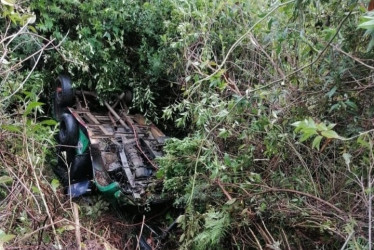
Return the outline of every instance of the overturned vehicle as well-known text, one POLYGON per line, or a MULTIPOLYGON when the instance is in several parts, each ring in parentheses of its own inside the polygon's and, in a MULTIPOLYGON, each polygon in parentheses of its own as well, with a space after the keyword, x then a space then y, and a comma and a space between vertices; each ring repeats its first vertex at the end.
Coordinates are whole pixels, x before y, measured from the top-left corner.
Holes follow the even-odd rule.
POLYGON ((159 167, 155 161, 155 158, 162 155, 162 150, 166 137, 154 124, 149 124, 141 114, 130 115, 127 105, 131 100, 131 92, 124 92, 110 104, 104 101, 105 108, 99 105, 95 93, 84 91, 75 91, 68 76, 61 75, 57 78, 55 91, 52 99, 54 117, 60 124, 60 129, 57 138, 59 144, 58 151, 58 163, 55 169, 67 188, 69 194, 73 197, 79 196, 90 190, 91 185, 112 201, 117 202, 121 205, 131 205, 140 206, 164 203, 168 199, 162 196, 162 180, 158 180, 155 175, 159 167))

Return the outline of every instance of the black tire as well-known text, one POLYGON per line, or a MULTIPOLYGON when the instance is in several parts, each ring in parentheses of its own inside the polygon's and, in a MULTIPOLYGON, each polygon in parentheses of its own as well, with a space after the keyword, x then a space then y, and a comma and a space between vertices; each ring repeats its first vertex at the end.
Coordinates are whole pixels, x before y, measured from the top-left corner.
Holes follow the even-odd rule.
POLYGON ((70 170, 70 178, 74 181, 78 181, 88 179, 92 179, 93 174, 92 171, 92 165, 91 161, 90 154, 83 154, 81 155, 76 155, 73 161, 72 162, 70 170))
POLYGON ((61 107, 57 102, 57 92, 54 92, 53 99, 52 114, 54 119, 58 121, 62 120, 61 119, 62 114, 67 112, 67 108, 65 107, 61 107))
POLYGON ((56 95, 55 98, 56 102, 60 107, 64 107, 71 106, 74 104, 74 96, 75 98, 74 90, 72 87, 71 81, 69 77, 65 75, 60 75, 57 79, 56 95))
POLYGON ((65 145, 76 146, 79 138, 78 139, 79 134, 77 121, 75 119, 72 115, 68 113, 63 113, 65 114, 62 114, 60 122, 59 139, 60 144, 65 145))

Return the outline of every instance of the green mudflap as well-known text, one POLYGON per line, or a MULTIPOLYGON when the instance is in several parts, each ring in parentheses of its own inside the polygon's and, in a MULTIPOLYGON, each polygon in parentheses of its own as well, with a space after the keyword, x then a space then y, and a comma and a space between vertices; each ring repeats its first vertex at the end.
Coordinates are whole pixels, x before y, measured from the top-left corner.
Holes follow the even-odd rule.
POLYGON ((77 155, 78 154, 82 154, 85 153, 88 148, 90 143, 89 140, 82 130, 83 129, 79 129, 79 135, 78 146, 76 150, 77 155))
POLYGON ((103 186, 95 182, 95 184, 99 191, 107 198, 111 200, 113 200, 115 197, 116 199, 115 194, 118 192, 120 192, 120 187, 118 183, 116 182, 114 182, 106 186, 103 186))

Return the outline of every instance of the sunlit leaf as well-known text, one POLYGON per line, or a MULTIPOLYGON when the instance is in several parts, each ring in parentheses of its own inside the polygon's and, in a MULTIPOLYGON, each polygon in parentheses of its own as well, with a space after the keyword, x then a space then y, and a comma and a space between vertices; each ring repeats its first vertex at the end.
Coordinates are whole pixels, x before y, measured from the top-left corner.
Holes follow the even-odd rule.
POLYGON ((219 131, 218 137, 225 139, 228 137, 229 137, 230 134, 229 131, 224 128, 219 129, 220 133, 219 131))
POLYGON ((321 133, 324 137, 329 138, 341 139, 342 137, 339 136, 335 131, 331 130, 326 130, 328 131, 322 131, 321 133))
POLYGON ((349 167, 350 165, 352 155, 351 155, 347 153, 343 153, 343 157, 347 166, 349 167))
POLYGON ((235 197, 234 199, 232 199, 226 202, 225 205, 231 205, 235 203, 236 201, 235 197))
MULTIPOLYGON (((8 242, 14 238, 15 238, 15 235, 11 234, 7 234, 2 230, 0 230, 0 243, 7 243, 8 242)), ((0 245, 1 248, 1 244, 0 245)))
POLYGON ((58 123, 54 120, 50 120, 52 119, 49 120, 45 120, 39 123, 44 125, 53 126, 57 124, 58 123))
POLYGON ((7 131, 12 132, 21 132, 21 128, 19 126, 13 125, 2 125, 1 128, 7 131))
POLYGON ((32 110, 45 104, 41 102, 30 102, 27 107, 24 113, 25 116, 31 113, 32 110))
POLYGON ((300 139, 300 142, 306 141, 308 139, 316 133, 304 133, 300 139))
POLYGON ((1 176, 0 179, 0 184, 8 184, 13 182, 13 178, 12 178, 9 176, 1 176))
POLYGON ((1 0, 1 3, 8 6, 14 6, 15 4, 15 0, 1 0))
POLYGON ((365 29, 374 28, 374 20, 369 20, 371 21, 364 22, 358 25, 359 28, 365 29))
POLYGON ((320 148, 320 143, 323 137, 322 136, 319 136, 315 137, 315 138, 312 143, 312 148, 316 148, 318 151, 320 148))
POLYGON ((33 186, 31 188, 33 192, 33 193, 38 194, 40 194, 40 190, 37 188, 39 187, 33 186))
POLYGON ((53 179, 51 183, 51 185, 52 189, 55 193, 57 189, 60 185, 60 184, 59 180, 55 179, 53 179))

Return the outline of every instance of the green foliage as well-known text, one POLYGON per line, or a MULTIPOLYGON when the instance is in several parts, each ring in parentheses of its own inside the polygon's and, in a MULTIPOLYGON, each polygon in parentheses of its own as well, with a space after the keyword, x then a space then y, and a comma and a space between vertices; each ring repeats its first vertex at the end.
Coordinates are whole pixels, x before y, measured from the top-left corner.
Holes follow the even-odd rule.
MULTIPOLYGON (((373 168, 372 101, 371 65, 373 38, 373 13, 368 13, 355 1, 270 1, 205 1, 201 0, 133 1, 98 0, 90 1, 64 0, 32 1, 31 6, 37 18, 34 26, 27 25, 27 29, 54 40, 59 47, 45 55, 41 71, 30 75, 31 69, 17 63, 41 48, 47 41, 27 31, 7 45, 11 52, 2 58, 1 70, 6 73, 0 87, 0 136, 8 143, 0 144, 0 149, 22 157, 31 152, 32 165, 39 166, 50 152, 46 148, 53 143, 54 124, 42 117, 46 106, 41 99, 42 87, 59 72, 69 72, 73 77, 75 86, 96 90, 105 101, 126 88, 134 89, 134 109, 158 118, 163 107, 163 119, 173 121, 178 129, 188 135, 183 139, 170 139, 165 148, 165 155, 158 160, 161 166, 157 176, 164 179, 164 191, 175 195, 175 206, 184 207, 186 212, 177 220, 182 231, 179 238, 180 248, 204 249, 229 248, 319 248, 364 247, 368 245, 367 215, 371 212, 367 206, 372 197, 373 168), (312 139, 311 147, 299 143, 312 139), (295 133, 301 133, 300 142, 295 141, 295 133), (355 223, 348 221, 348 217, 354 217, 355 223)), ((17 31, 19 26, 34 21, 32 15, 9 0, 3 0, 2 4, 3 30, 8 26, 17 31)), ((31 228, 29 214, 18 211, 19 226, 8 225, 3 229, 10 234, 25 235, 31 228)), ((1 164, 0 181, 0 195, 5 198, 9 196, 8 187, 16 181, 6 167, 1 164)), ((83 207, 83 214, 97 216, 108 207, 99 201, 94 207, 83 207)), ((44 190, 33 177, 29 183, 30 193, 39 199, 44 190)), ((53 194, 58 194, 58 183, 46 181, 53 194)), ((36 206, 35 199, 28 199, 29 204, 36 206)))
POLYGON ((195 242, 195 249, 208 249, 213 248, 217 249, 218 244, 226 233, 229 227, 229 215, 223 212, 217 212, 212 209, 203 215, 205 222, 203 231, 196 236, 194 240, 195 242))
POLYGON ((103 213, 109 209, 109 203, 99 197, 92 197, 92 204, 86 204, 80 208, 82 208, 83 215, 89 217, 100 218, 100 217, 103 213))
POLYGON ((35 22, 35 16, 27 11, 23 10, 20 6, 16 4, 16 1, 10 0, 2 0, 1 3, 1 15, 2 17, 10 20, 13 24, 24 25, 31 24, 35 22))
MULTIPOLYGON (((179 79, 183 79, 181 91, 182 99, 164 109, 164 118, 175 120, 175 126, 194 130, 184 140, 171 140, 165 149, 166 155, 160 159, 161 175, 165 180, 165 192, 174 192, 177 205, 185 204, 187 210, 180 225, 184 232, 181 238, 182 248, 199 247, 193 243, 199 242, 203 249, 214 248, 214 244, 236 241, 229 246, 258 248, 266 246, 310 248, 317 246, 323 248, 340 248, 344 243, 339 238, 342 233, 347 236, 337 217, 314 214, 322 207, 310 209, 313 203, 305 193, 328 201, 346 213, 356 204, 352 199, 352 190, 364 190, 367 182, 358 180, 374 178, 368 168, 371 157, 368 140, 372 142, 371 126, 363 121, 373 116, 370 110, 372 95, 354 85, 371 86, 365 79, 370 76, 369 68, 357 63, 356 58, 370 58, 362 52, 366 44, 356 42, 363 33, 357 29, 359 17, 365 12, 355 1, 294 1, 280 5, 271 1, 250 2, 242 1, 195 1, 184 2, 173 1, 172 22, 167 22, 164 46, 169 46, 178 50, 183 58, 174 62, 184 68, 184 72, 175 71, 179 79), (227 223, 233 233, 212 240, 212 232, 204 223, 213 206, 215 213, 229 214, 227 223), (230 196, 240 201, 238 206, 229 210, 225 210, 225 200, 230 196), (295 141, 295 133, 301 134, 300 142, 312 139, 311 148, 295 141), (300 231, 314 239, 294 240, 300 231), (363 150, 354 161, 352 153, 363 150), (357 136, 367 129, 368 137, 357 136), (325 237, 334 239, 330 241, 320 240, 325 237), (249 235, 250 240, 237 235, 249 235), (316 120, 333 122, 316 122, 316 120)), ((370 28, 366 22, 361 28, 370 28)), ((357 227, 356 232, 364 229, 357 227)))
POLYGON ((370 36, 370 41, 367 48, 367 52, 368 52, 373 49, 374 43, 374 13, 372 12, 367 12, 361 19, 359 24, 358 27, 359 28, 364 29, 366 30, 364 35, 366 36, 370 36))
POLYGON ((316 148, 318 151, 320 148, 320 144, 323 137, 327 138, 328 139, 342 139, 340 140, 346 139, 340 136, 333 130, 332 130, 335 126, 337 124, 329 124, 328 127, 325 123, 321 122, 316 124, 312 118, 309 118, 302 121, 299 121, 292 124, 292 126, 295 126, 295 133, 300 132, 302 133, 302 137, 300 138, 300 142, 307 141, 310 137, 315 136, 315 137, 312 143, 312 148, 316 148))
POLYGON ((10 234, 6 234, 3 230, 0 230, 0 246, 3 247, 3 244, 8 242, 14 238, 15 238, 15 235, 10 234))
POLYGON ((46 84, 46 72, 35 71, 41 67, 40 61, 41 55, 48 46, 41 43, 41 41, 49 43, 47 39, 36 33, 34 27, 30 25, 35 21, 35 16, 28 7, 26 2, 6 0, 2 0, 0 6, 0 14, 2 18, 0 24, 1 28, 0 91, 0 216, 0 248, 29 248, 38 248, 42 245, 58 249, 62 248, 58 237, 68 234, 63 234, 62 230, 57 230, 58 226, 65 227, 54 222, 63 219, 68 221, 70 217, 69 210, 64 208, 60 200, 62 196, 55 179, 50 185, 50 179, 53 175, 51 165, 51 158, 55 158, 54 149, 55 144, 54 137, 57 129, 55 121, 51 121, 46 115, 47 107, 43 88, 46 84))
POLYGON ((75 85, 96 90, 103 100, 110 100, 111 95, 119 93, 128 87, 134 91, 134 107, 147 115, 156 118, 156 108, 160 103, 168 101, 155 93, 166 90, 169 94, 169 83, 165 81, 173 70, 170 66, 171 59, 174 58, 173 49, 160 46, 163 42, 161 38, 164 28, 163 20, 168 20, 170 13, 170 8, 167 0, 163 3, 156 1, 152 2, 138 1, 117 1, 113 0, 107 1, 98 0, 82 3, 74 0, 56 1, 36 1, 31 4, 32 8, 39 13, 40 21, 37 25, 37 29, 63 43, 59 53, 51 53, 47 59, 48 67, 53 75, 62 72, 68 72, 72 75, 75 85))

